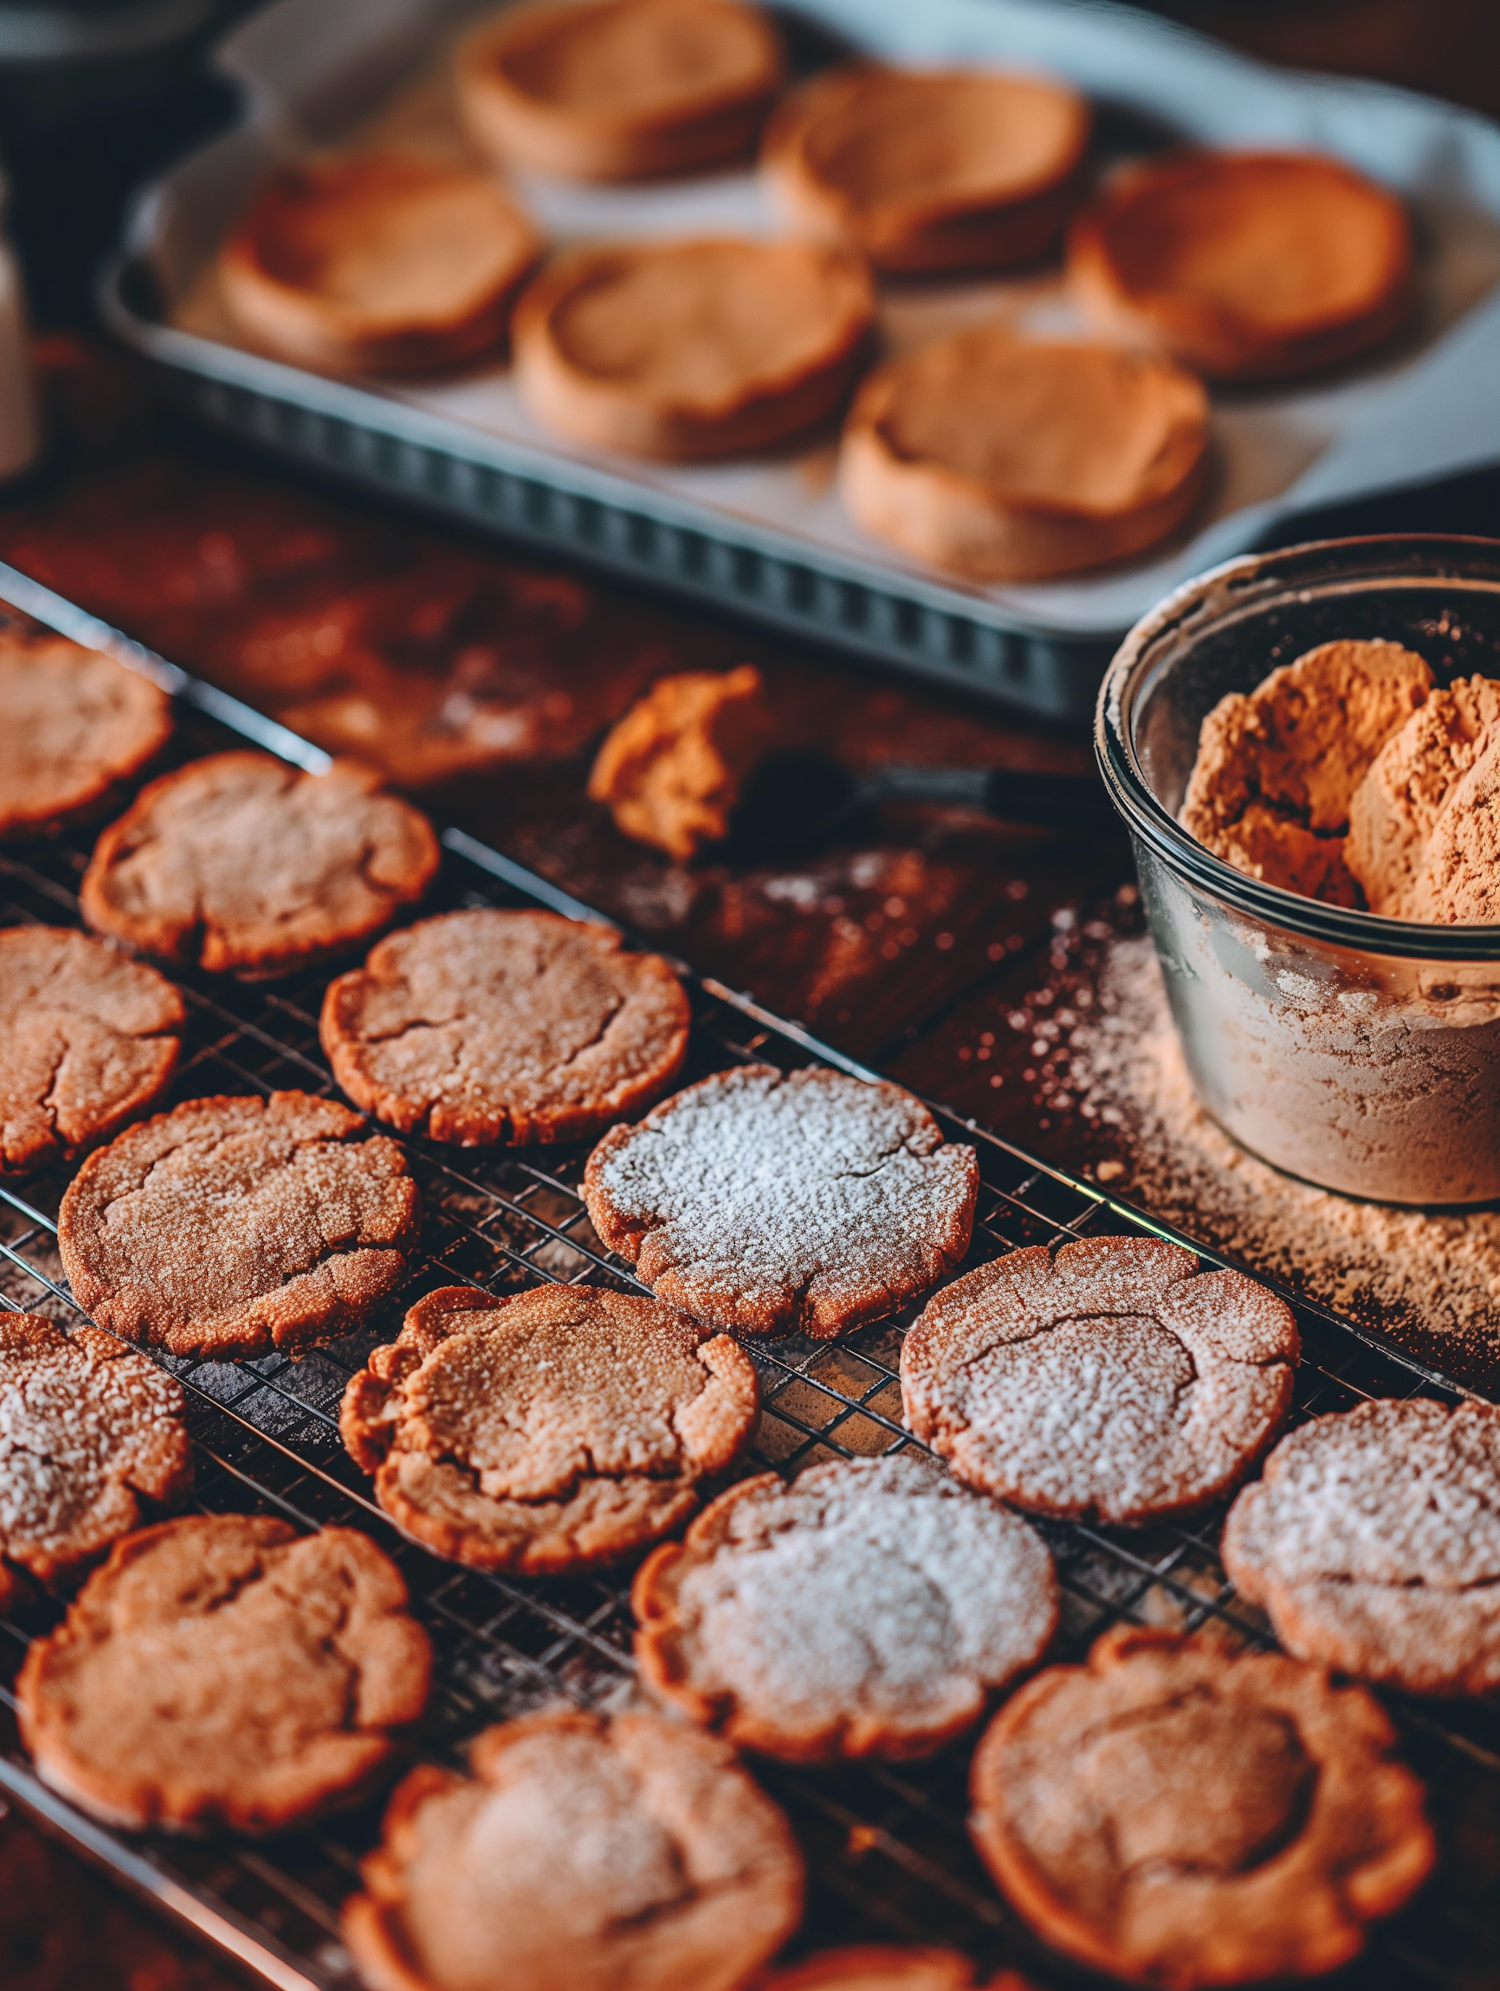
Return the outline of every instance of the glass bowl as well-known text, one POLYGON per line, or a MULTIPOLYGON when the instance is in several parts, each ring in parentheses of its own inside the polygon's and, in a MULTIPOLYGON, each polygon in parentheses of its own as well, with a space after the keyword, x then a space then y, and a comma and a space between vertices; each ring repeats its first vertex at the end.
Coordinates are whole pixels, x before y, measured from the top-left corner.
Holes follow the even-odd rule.
POLYGON ((1206 713, 1229 691, 1249 692, 1274 668, 1334 638, 1390 638, 1424 655, 1439 684, 1474 673, 1500 678, 1500 541, 1413 535, 1317 542, 1234 560, 1184 584, 1132 629, 1107 671, 1096 713, 1096 750, 1108 792, 1131 833, 1148 918, 1189 1072, 1204 1107, 1243 1147, 1279 1168, 1326 1189, 1379 1201, 1429 1207, 1500 1199, 1500 926, 1425 926, 1326 905, 1243 875, 1199 844, 1176 821, 1206 713))

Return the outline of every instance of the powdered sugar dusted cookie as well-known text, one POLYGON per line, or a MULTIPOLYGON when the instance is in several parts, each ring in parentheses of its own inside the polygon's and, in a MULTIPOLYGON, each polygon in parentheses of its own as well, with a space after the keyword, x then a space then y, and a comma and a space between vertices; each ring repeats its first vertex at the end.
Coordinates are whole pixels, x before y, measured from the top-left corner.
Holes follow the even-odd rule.
POLYGON ((374 1477, 377 1500, 404 1531, 439 1553, 487 1569, 557 1572, 609 1561, 654 1542, 696 1510, 702 1479, 727 1467, 751 1437, 759 1410, 759 1386, 751 1360, 727 1335, 705 1340, 691 1321, 646 1298, 555 1284, 533 1289, 506 1303, 477 1288, 449 1287, 428 1295, 409 1311, 398 1341, 376 1350, 345 1391, 339 1424, 350 1454, 374 1477))
POLYGON ((694 1522, 683 1545, 664 1545, 642 1566, 634 1588, 637 1658, 651 1687, 738 1745, 797 1760, 926 1755, 978 1718, 988 1693, 1038 1661, 1057 1623, 1058 1599, 1050 1554, 1031 1527, 996 1504, 967 1492, 931 1460, 913 1452, 882 1459, 838 1460, 808 1469, 789 1485, 770 1473, 730 1488, 694 1522))
MULTIPOLYGON (((787 1969, 775 1970, 754 1981, 753 1991, 973 1991, 978 1979, 973 1961, 958 1951, 925 1947, 885 1945, 857 1945, 819 1953, 787 1969)), ((1024 1980, 1012 1973, 1004 1973, 989 1984, 988 1991, 1030 1991, 1024 1980)))
POLYGON ((1280 1641, 1299 1656, 1351 1675, 1427 1694, 1487 1694, 1500 1687, 1500 1407, 1473 1401, 1456 1406, 1420 1399, 1367 1401, 1350 1412, 1314 1419, 1283 1439, 1268 1458, 1263 1478, 1242 1492, 1231 1511, 1223 1538, 1224 1565, 1244 1596, 1268 1609, 1280 1641))
POLYGON ((1041 1246, 1009 1253, 955 1282, 931 1300, 904 1340, 901 1359, 904 1422, 948 1460, 961 1480, 1033 1512, 1125 1523, 1190 1511, 1228 1491, 1270 1443, 1288 1414, 1300 1339, 1290 1309, 1265 1288, 1235 1272, 1199 1272, 1192 1252, 1148 1237, 1103 1237, 1068 1244, 1053 1257, 1041 1246))
POLYGON ((1393 1758, 1395 1732, 1375 1699, 1360 1686, 1333 1687, 1325 1672, 1277 1654, 1235 1654, 1208 1640, 1122 1626, 1097 1641, 1085 1666, 1052 1666, 1020 1689, 997 1714, 973 1759, 971 1831, 1002 1893, 1041 1936, 1076 1959, 1119 1977, 1176 1991, 1316 1974, 1340 1967, 1364 1948, 1366 1923, 1399 1909, 1426 1877, 1436 1854, 1420 1782, 1393 1758))
POLYGON ((586 1167, 585 1194, 591 1219, 607 1245, 636 1263, 639 1276, 665 1301, 725 1327, 762 1335, 799 1330, 823 1339, 892 1309, 929 1286, 964 1255, 971 1233, 979 1170, 973 1149, 944 1142, 937 1123, 920 1102, 894 1084, 868 1083, 819 1067, 791 1073, 758 1063, 720 1072, 664 1102, 635 1127, 617 1127, 597 1146, 586 1167))
POLYGON ((559 1711, 525 1717, 486 1730, 470 1748, 470 1776, 426 1765, 410 1773, 390 1800, 381 1848, 363 1863, 364 1891, 345 1908, 346 1942, 372 1991, 636 1991, 731 1991, 744 1984, 794 1930, 802 1911, 803 1864, 786 1818, 750 1779, 726 1744, 687 1725, 644 1713, 603 1717, 559 1711))

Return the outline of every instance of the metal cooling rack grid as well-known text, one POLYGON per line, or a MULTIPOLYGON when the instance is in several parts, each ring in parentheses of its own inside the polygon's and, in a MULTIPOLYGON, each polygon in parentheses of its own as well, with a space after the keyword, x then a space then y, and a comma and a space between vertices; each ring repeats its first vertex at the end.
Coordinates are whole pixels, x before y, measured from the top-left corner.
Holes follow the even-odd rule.
MULTIPOLYGON (((638 1289, 627 1267, 601 1249, 577 1192, 587 1146, 488 1157, 408 1143, 425 1202, 423 1251, 410 1284, 372 1329, 294 1363, 279 1355, 240 1364, 171 1362, 187 1390, 202 1509, 271 1509, 306 1527, 338 1522, 371 1528, 402 1568, 439 1657, 421 1750, 451 1757, 485 1724, 563 1694, 588 1704, 629 1686, 628 1574, 520 1581, 460 1569, 401 1539, 379 1512, 337 1439, 336 1411, 346 1378, 421 1291, 460 1280, 505 1293, 544 1278, 638 1289)), ((959 1746, 926 1763, 813 1771, 763 1763, 757 1773, 793 1816, 813 1873, 807 1939, 904 1938, 952 1943, 1058 1983, 1079 1975, 1036 1950, 989 1884, 964 1832, 968 1748, 959 1746)), ((14 1735, 11 1686, 29 1635, 56 1621, 51 1606, 0 1626, 0 1789, 75 1839, 86 1850, 290 1991, 343 1991, 354 1982, 338 1939, 338 1909, 378 1831, 379 1806, 270 1843, 121 1837, 82 1819, 35 1782, 14 1735)), ((1476 1860, 1467 1844, 1500 1814, 1500 1723, 1493 1710, 1393 1704, 1408 1757, 1428 1780, 1446 1849, 1440 1878, 1341 1981, 1475 1990, 1494 1981, 1491 1954, 1500 1868, 1491 1845, 1476 1860)), ((1238 1603, 1216 1558, 1217 1515, 1191 1523, 1120 1535, 1069 1524, 1045 1526, 1064 1590, 1064 1619, 1053 1657, 1075 1659, 1117 1618, 1193 1627, 1215 1620, 1240 1637, 1265 1640, 1264 1620, 1238 1603)), ((899 1345, 910 1310, 832 1345, 798 1338, 753 1347, 766 1399, 756 1452, 743 1468, 792 1470, 825 1457, 874 1455, 912 1442, 900 1427, 899 1345)), ((316 1040, 321 974, 269 989, 185 980, 189 1022, 175 1096, 288 1087, 334 1091, 316 1040)), ((970 1264, 1018 1246, 1132 1227, 1096 1194, 980 1135, 983 1182, 970 1264)), ((1328 1316, 1299 1307, 1305 1349, 1295 1416, 1346 1407, 1366 1394, 1406 1395, 1434 1385, 1328 1316)), ((60 1279, 53 1232, 63 1175, 0 1193, 0 1303, 77 1317, 60 1279)), ((0 863, 0 922, 76 920, 75 890, 87 849, 61 842, 0 863)), ((691 1076, 751 1056, 795 1066, 807 1057, 796 1035, 699 989, 691 1076)), ((521 895, 450 861, 446 904, 528 903, 521 895)))

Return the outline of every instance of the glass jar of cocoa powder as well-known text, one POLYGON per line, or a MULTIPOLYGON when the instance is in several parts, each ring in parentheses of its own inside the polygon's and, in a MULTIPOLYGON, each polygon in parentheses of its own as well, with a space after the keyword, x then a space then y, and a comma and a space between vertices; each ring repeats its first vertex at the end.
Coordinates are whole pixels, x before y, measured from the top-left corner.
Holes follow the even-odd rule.
POLYGON ((1500 679, 1500 541, 1430 536, 1393 536, 1308 544, 1230 561, 1176 590, 1131 631, 1107 672, 1096 713, 1096 749, 1107 789, 1131 833, 1146 908, 1189 1071, 1204 1107, 1243 1146, 1275 1166, 1324 1188, 1387 1202, 1429 1207, 1500 1199, 1500 926, 1425 925, 1323 903, 1242 873, 1198 843, 1177 821, 1204 718, 1227 692, 1249 693, 1275 668, 1335 639, 1390 639, 1425 657, 1439 686, 1473 674, 1500 679))

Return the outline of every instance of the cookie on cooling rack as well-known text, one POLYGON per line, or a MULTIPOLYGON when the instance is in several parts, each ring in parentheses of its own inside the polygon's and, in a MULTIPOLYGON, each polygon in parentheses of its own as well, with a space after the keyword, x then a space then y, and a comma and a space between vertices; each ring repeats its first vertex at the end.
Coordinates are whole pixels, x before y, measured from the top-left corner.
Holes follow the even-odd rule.
MULTIPOLYGON (((885 1945, 856 1945, 818 1953, 788 1968, 772 1970, 754 1981, 750 1991, 975 1991, 979 1979, 973 1960, 959 1952, 928 1947, 885 1945)), ((1031 1991, 1025 1980, 1013 1973, 1003 1973, 986 1983, 985 1991, 1031 1991)))
POLYGON ((430 1668, 429 1641, 408 1611, 407 1588, 393 1564, 362 1533, 339 1527, 298 1538, 288 1523, 265 1516, 190 1515, 143 1530, 117 1543, 107 1563, 90 1578, 59 1629, 31 1646, 17 1686, 21 1732, 44 1780, 94 1817, 132 1828, 226 1826, 251 1833, 276 1830, 365 1795, 390 1763, 395 1736, 422 1714, 430 1668))
POLYGON ((170 737, 173 722, 169 697, 153 680, 99 651, 86 649, 62 637, 5 628, 0 629, 0 708, 6 720, 6 752, 0 763, 0 838, 48 833, 106 807, 123 783, 140 772, 170 737))
POLYGON ((1241 1493, 1230 1512, 1221 1548, 1226 1569, 1243 1596, 1267 1609, 1280 1641, 1293 1653, 1342 1673, 1424 1695, 1484 1695, 1500 1689, 1500 1407, 1474 1400, 1457 1405, 1417 1398, 1369 1401, 1346 1413, 1313 1419, 1283 1439, 1268 1458, 1262 1478, 1241 1493))
POLYGON ((807 1470, 789 1484, 772 1472, 722 1493, 693 1523, 683 1544, 664 1544, 640 1568, 633 1590, 637 1659, 651 1688, 742 1748, 802 1761, 927 1755, 979 1718, 988 1695, 1039 1660, 1057 1624, 1058 1596, 1050 1552, 1028 1523, 962 1487, 934 1462, 913 1451, 884 1459, 836 1460, 807 1470))
POLYGON ((1395 1731, 1374 1698, 1358 1686, 1334 1687, 1323 1671, 1276 1654, 1237 1654, 1204 1638, 1120 1626, 1097 1641, 1086 1665, 1050 1667, 1017 1692, 991 1724, 973 1761, 971 1831, 1003 1895, 1044 1940, 1096 1970, 1175 1991, 1318 1974, 1344 1965, 1363 1948, 1367 1922, 1397 1910, 1424 1880, 1436 1856, 1419 1780, 1393 1758, 1395 1731))
POLYGON ((1278 1433, 1289 1411, 1300 1340, 1291 1310, 1267 1289, 1235 1272, 1200 1272, 1194 1254, 1162 1240, 1141 1236, 1093 1238, 1065 1245, 1054 1257, 1042 1246, 1008 1253, 951 1284, 930 1301, 904 1340, 900 1362, 904 1422, 968 1484, 1034 1513, 1132 1524, 1196 1510, 1219 1497, 1245 1474, 1278 1433))
POLYGON ((619 1118, 638 1112, 676 1080, 686 1056, 691 1016, 687 996, 670 964, 659 955, 626 951, 614 929, 538 912, 483 909, 445 914, 404 929, 377 944, 364 966, 331 982, 323 1005, 320 1036, 337 1080, 359 1106, 399 1129, 462 1145, 548 1142, 595 1136, 619 1118))
POLYGON ((403 1279, 420 1224, 420 1200, 401 1147, 338 1102, 292 1091, 194 1099, 128 1130, 89 1158, 67 1189, 59 1212, 58 1245, 75 1299, 103 1326, 130 1339, 163 1346, 173 1354, 235 1360, 280 1350, 293 1355, 352 1330, 403 1279))
POLYGON ((181 1387, 173 1377, 111 1336, 83 1323, 67 1332, 45 1316, 0 1311, 0 1609, 30 1577, 48 1588, 63 1586, 141 1520, 141 1502, 174 1503, 185 1495, 193 1478, 181 1387))
POLYGON ((185 1011, 179 993, 154 970, 81 933, 42 925, 0 929, 0 1170, 18 1174, 78 1155, 160 1101, 176 1070, 185 1011))
POLYGON ((690 1321, 651 1300, 598 1288, 548 1284, 504 1302, 476 1288, 449 1287, 425 1296, 409 1312, 397 1342, 377 1349, 347 1386, 339 1419, 349 1454, 374 1477, 378 1502, 404 1532, 439 1553, 485 1569, 557 1573, 615 1560, 655 1541, 695 1512, 703 1479, 728 1467, 750 1439, 760 1408, 754 1364, 728 1335, 705 1339, 690 1321))
POLYGON ((590 1217, 605 1244, 636 1264, 639 1276, 663 1300, 717 1325, 759 1335, 800 1331, 825 1339, 893 1309, 931 1285, 961 1258, 969 1245, 978 1184, 978 1158, 968 1146, 944 1143, 937 1121, 917 1099, 892 1083, 870 1083, 815 1066, 792 1073, 756 1063, 723 1071, 667 1099, 636 1126, 617 1127, 601 1141, 587 1163, 584 1190, 590 1217))
POLYGON ((629 1986, 728 1991, 743 1985, 795 1929, 803 1909, 803 1862, 785 1816, 746 1774, 728 1745, 689 1726, 642 1712, 605 1716, 557 1711, 528 1716, 486 1730, 471 1747, 469 1776, 424 1765, 396 1789, 387 1812, 382 1846, 363 1863, 364 1890, 345 1910, 345 1940, 368 1984, 390 1991, 461 1991, 503 1981, 507 1991, 603 1991, 629 1986))
POLYGON ((338 761, 325 775, 311 776, 267 754, 237 750, 203 758, 149 783, 123 817, 101 833, 79 891, 83 915, 91 927, 141 952, 251 979, 274 978, 370 939, 403 907, 419 900, 437 872, 440 848, 427 817, 400 798, 384 791, 376 771, 352 761, 338 761))

